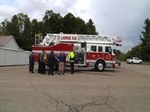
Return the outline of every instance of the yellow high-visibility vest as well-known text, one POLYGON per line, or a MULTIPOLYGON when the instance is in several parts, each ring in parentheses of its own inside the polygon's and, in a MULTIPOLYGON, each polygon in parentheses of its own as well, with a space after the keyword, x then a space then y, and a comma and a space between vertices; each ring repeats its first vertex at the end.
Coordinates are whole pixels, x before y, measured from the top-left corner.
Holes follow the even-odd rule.
POLYGON ((46 60, 46 53, 44 53, 44 60, 46 60))
POLYGON ((72 59, 76 57, 75 56, 74 52, 70 52, 69 56, 68 57, 70 62, 74 62, 74 59, 72 59))

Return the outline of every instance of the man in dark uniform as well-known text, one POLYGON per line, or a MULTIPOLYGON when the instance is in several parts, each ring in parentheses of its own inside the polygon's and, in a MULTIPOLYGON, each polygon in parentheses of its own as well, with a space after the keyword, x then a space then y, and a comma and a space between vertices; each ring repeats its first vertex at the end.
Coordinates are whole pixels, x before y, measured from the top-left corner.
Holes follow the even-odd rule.
POLYGON ((56 63, 56 57, 55 59, 54 53, 55 52, 51 51, 48 59, 49 67, 48 75, 51 75, 49 74, 54 75, 53 73, 54 65, 55 61, 56 63))
POLYGON ((41 74, 45 74, 45 64, 44 55, 44 51, 42 51, 42 53, 40 55, 40 70, 41 74))
POLYGON ((41 53, 39 53, 38 60, 38 73, 41 73, 41 62, 40 57, 41 59, 41 53))
POLYGON ((32 51, 29 56, 29 72, 34 73, 33 68, 34 70, 34 53, 32 51))

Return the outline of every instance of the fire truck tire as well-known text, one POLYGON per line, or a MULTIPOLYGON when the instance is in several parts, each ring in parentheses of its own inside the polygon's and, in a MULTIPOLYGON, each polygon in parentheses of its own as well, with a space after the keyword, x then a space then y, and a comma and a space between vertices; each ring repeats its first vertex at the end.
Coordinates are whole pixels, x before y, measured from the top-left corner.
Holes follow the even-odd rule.
POLYGON ((100 61, 97 62, 95 67, 97 71, 104 71, 105 65, 104 67, 104 62, 100 60, 100 61))

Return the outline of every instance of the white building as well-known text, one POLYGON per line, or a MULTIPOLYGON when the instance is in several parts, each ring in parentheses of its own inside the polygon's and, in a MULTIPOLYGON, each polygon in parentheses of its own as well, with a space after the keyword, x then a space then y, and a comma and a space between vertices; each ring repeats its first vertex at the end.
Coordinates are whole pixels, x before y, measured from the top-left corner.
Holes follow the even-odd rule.
POLYGON ((0 36, 0 66, 13 65, 22 65, 29 64, 29 56, 30 52, 28 51, 24 51, 23 49, 19 48, 19 47, 14 38, 11 34, 10 36, 0 36))

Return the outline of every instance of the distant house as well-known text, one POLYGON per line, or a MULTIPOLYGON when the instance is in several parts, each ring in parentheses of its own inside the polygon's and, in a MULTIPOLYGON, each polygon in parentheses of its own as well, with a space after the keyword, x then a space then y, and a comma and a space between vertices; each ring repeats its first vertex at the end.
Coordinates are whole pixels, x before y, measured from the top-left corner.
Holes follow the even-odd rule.
POLYGON ((0 36, 0 66, 13 65, 24 65, 29 63, 29 51, 24 51, 23 49, 19 48, 19 47, 14 38, 11 34, 10 36, 0 36))

